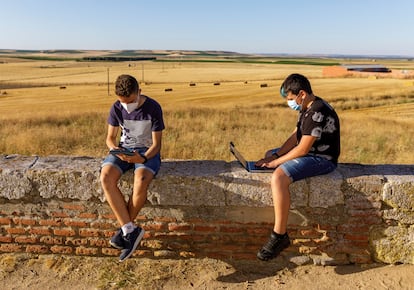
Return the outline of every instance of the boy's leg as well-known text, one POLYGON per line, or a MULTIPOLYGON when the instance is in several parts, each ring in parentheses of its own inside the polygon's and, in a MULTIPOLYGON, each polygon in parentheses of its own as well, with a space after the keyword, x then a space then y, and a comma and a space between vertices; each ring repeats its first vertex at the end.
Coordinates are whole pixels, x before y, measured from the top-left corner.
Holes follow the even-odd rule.
POLYGON ((337 166, 333 163, 320 157, 310 156, 304 156, 284 163, 273 172, 271 183, 272 193, 274 205, 275 219, 274 229, 269 240, 257 254, 258 258, 262 260, 268 260, 275 257, 284 249, 289 246, 290 242, 287 232, 287 224, 290 206, 290 197, 289 186, 292 182, 316 175, 325 174, 333 171, 337 166))
POLYGON ((131 221, 127 206, 124 197, 122 193, 118 187, 118 182, 121 176, 119 169, 111 165, 106 165, 101 169, 101 173, 100 178, 102 187, 107 201, 116 217, 118 222, 121 226, 126 224, 131 221))
POLYGON ((147 191, 150 184, 153 179, 154 174, 148 170, 143 168, 137 168, 134 173, 134 182, 133 193, 129 200, 128 205, 128 209, 130 220, 133 222, 144 205, 146 201, 147 197, 147 191))
POLYGON ((290 197, 289 186, 292 181, 279 166, 272 174, 271 184, 274 207, 275 222, 273 230, 268 241, 257 254, 257 257, 261 260, 266 261, 276 257, 282 251, 290 245, 290 241, 287 232, 287 223, 290 206, 290 197))
MULTIPOLYGON (((143 168, 137 168, 134 173, 134 183, 133 192, 129 199, 128 206, 129 217, 131 221, 135 221, 134 220, 144 205, 147 197, 147 190, 149 185, 153 178, 153 173, 143 168)), ((134 226, 133 231, 123 236, 123 248, 119 259, 120 263, 130 257, 138 246, 145 233, 143 228, 134 226)))
POLYGON ((275 219, 274 228, 274 232, 282 235, 286 233, 287 228, 287 224, 290 206, 290 197, 289 186, 291 183, 291 179, 285 173, 281 168, 277 168, 272 174, 271 183, 272 195, 273 199, 275 219))

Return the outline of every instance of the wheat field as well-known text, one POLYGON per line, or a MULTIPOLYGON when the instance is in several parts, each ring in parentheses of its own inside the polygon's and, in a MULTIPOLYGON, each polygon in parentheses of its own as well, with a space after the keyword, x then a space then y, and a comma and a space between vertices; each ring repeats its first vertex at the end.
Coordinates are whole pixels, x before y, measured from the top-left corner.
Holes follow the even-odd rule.
MULTIPOLYGON (((261 63, 157 61, 129 62, 95 62, 32 60, 0 56, 0 154, 51 155, 61 154, 103 157, 108 152, 105 145, 106 121, 109 108, 116 98, 113 92, 113 83, 119 74, 133 74, 140 82, 142 93, 156 99, 163 107, 166 126, 163 136, 163 159, 232 160, 228 147, 229 141, 234 141, 248 159, 259 159, 267 149, 279 146, 295 127, 297 114, 289 109, 277 92, 285 77, 291 73, 301 73, 310 78, 315 94, 329 101, 337 110, 341 120, 342 153, 339 162, 376 164, 382 163, 414 164, 412 137, 414 133, 414 81, 409 79, 373 78, 323 78, 321 66, 261 63)), ((413 69, 414 65, 408 61, 387 61, 386 65, 393 69, 413 69)))

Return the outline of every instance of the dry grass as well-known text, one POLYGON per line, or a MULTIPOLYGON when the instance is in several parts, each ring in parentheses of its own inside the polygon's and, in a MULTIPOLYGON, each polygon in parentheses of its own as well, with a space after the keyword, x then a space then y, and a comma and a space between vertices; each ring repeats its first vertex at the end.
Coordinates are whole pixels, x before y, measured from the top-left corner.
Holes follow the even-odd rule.
MULTIPOLYGON (((268 148, 280 145, 293 129, 296 121, 296 113, 288 109, 284 101, 278 95, 278 88, 285 77, 292 72, 300 72, 310 77, 316 94, 330 101, 339 113, 342 124, 342 149, 341 162, 375 163, 414 163, 410 139, 414 134, 414 86, 411 80, 358 78, 328 79, 321 77, 322 68, 318 66, 228 63, 163 63, 157 62, 129 63, 86 63, 70 61, 14 61, 9 59, 6 63, 0 63, 0 70, 7 72, 0 75, 0 153, 7 154, 44 155, 61 154, 103 157, 107 150, 104 143, 107 113, 115 97, 113 93, 113 82, 119 74, 128 73, 145 80, 141 82, 142 92, 158 100, 164 108, 167 129, 164 134, 163 157, 171 159, 211 159, 232 160, 228 150, 228 141, 233 140, 249 159, 258 159, 268 148), (165 88, 172 88, 172 92, 165 92, 165 88), (259 86, 264 83, 268 84, 264 89, 259 86), (108 75, 110 83, 108 96, 108 75), (196 86, 188 86, 193 81, 196 86)), ((397 67, 412 68, 405 63, 389 63, 397 67)))

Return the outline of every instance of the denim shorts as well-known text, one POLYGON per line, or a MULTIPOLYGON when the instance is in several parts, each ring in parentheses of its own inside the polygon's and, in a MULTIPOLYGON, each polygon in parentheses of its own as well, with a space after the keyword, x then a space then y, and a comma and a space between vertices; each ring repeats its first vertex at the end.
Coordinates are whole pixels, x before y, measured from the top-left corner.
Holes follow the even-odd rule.
MULTIPOLYGON (((286 175, 290 177, 291 181, 293 182, 310 177, 326 174, 331 172, 335 170, 337 166, 335 163, 323 157, 311 155, 308 154, 304 156, 293 159, 285 162, 279 166, 283 170, 286 175)), ((277 152, 278 148, 271 151, 273 152, 277 152)))
MULTIPOLYGON (((161 161, 160 154, 158 153, 154 157, 150 158, 145 164, 139 163, 129 163, 120 159, 117 156, 110 154, 105 158, 101 166, 101 168, 107 165, 111 165, 115 167, 123 174, 129 170, 134 168, 134 171, 140 168, 144 168, 148 170, 155 175, 157 174, 159 170, 161 165, 161 161)), ((136 148, 133 150, 137 150, 139 154, 143 154, 149 149, 145 147, 143 148, 136 148)))

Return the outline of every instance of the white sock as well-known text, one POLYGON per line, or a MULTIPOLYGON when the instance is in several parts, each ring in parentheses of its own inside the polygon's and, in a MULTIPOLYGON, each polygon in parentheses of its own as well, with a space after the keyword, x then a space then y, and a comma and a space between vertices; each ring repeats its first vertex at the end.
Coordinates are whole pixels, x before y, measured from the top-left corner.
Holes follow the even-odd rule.
POLYGON ((124 236, 127 235, 127 234, 132 232, 136 227, 132 222, 130 222, 126 224, 121 227, 122 231, 124 236))

